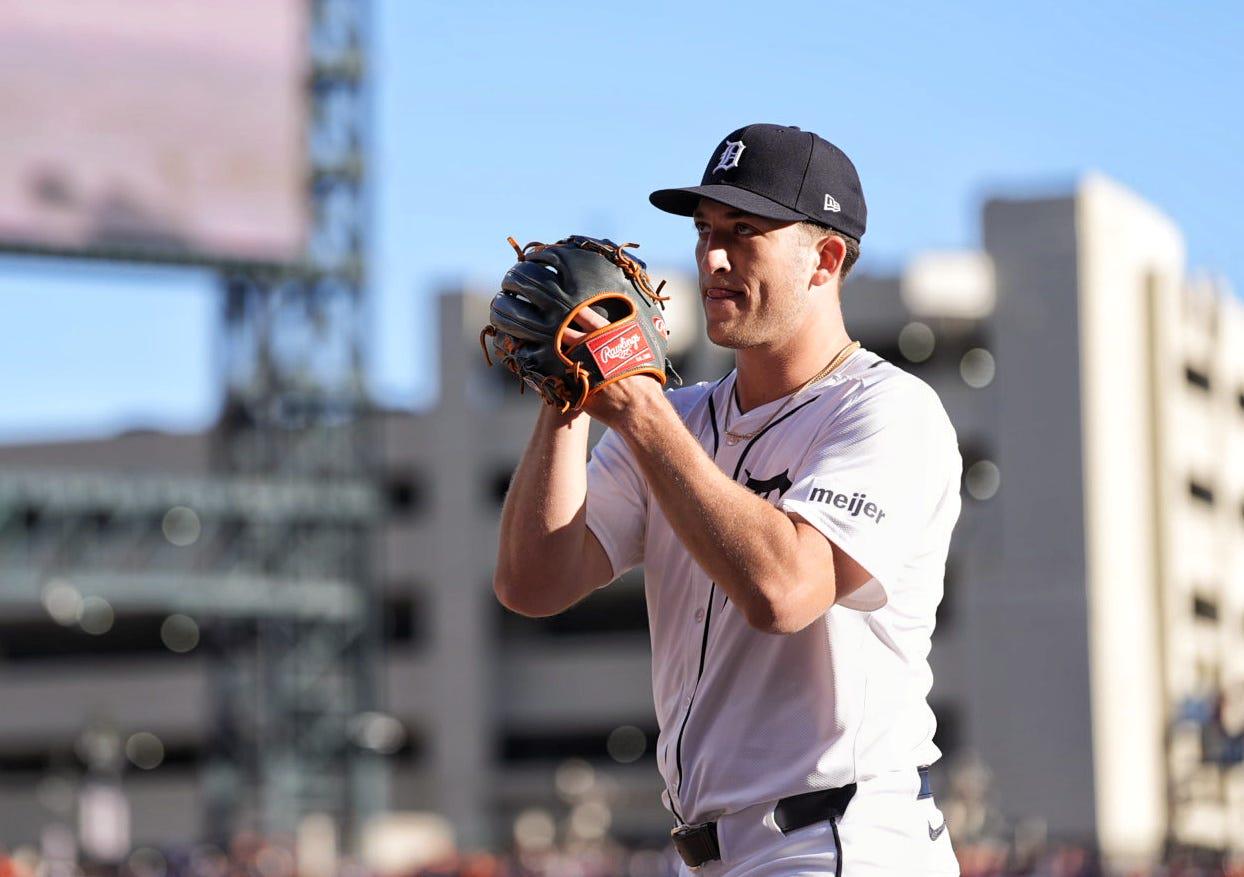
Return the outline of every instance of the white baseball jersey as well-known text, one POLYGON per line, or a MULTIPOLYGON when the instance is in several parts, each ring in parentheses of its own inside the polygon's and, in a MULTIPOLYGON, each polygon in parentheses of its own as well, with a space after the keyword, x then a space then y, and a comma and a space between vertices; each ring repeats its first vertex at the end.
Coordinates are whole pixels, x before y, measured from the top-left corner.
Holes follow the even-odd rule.
POLYGON ((780 399, 740 415, 734 401, 734 375, 667 394, 686 425, 723 472, 785 511, 799 514, 874 576, 867 584, 829 609, 821 619, 791 636, 756 631, 679 542, 621 437, 609 431, 594 448, 588 470, 587 525, 603 545, 616 575, 643 563, 653 657, 653 691, 660 732, 656 757, 666 785, 665 804, 681 822, 695 823, 794 794, 839 786, 936 761, 935 720, 926 700, 933 678, 927 661, 951 533, 959 513, 961 461, 953 428, 932 388, 863 348, 828 377, 809 388, 755 437, 730 444, 724 430, 752 433, 786 400, 780 399))

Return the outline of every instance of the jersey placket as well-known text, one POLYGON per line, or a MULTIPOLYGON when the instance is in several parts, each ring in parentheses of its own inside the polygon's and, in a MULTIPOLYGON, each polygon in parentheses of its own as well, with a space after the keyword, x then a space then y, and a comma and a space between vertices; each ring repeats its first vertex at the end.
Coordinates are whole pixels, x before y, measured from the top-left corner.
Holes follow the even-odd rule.
MULTIPOLYGON (((681 701, 681 717, 678 722, 679 731, 671 745, 676 771, 675 787, 671 792, 681 811, 683 804, 681 797, 685 770, 691 759, 687 751, 686 728, 702 684, 713 626, 714 604, 722 602, 717 598, 721 590, 705 574, 694 583, 697 594, 690 619, 686 642, 695 642, 699 647, 686 650, 684 657, 684 678, 681 701)), ((712 436, 701 435, 701 443, 723 472, 731 472, 744 448, 727 445, 721 441, 721 427, 715 398, 723 380, 708 397, 708 419, 712 436)), ((728 395, 724 404, 730 404, 728 395)), ((733 393, 733 382, 729 391, 733 393)))
MULTIPOLYGON (((698 631, 700 635, 700 647, 695 654, 688 654, 684 666, 691 667, 690 690, 682 697, 682 716, 677 737, 672 745, 677 768, 675 788, 670 792, 672 799, 676 799, 679 809, 676 814, 683 812, 682 792, 685 769, 692 761, 693 756, 689 756, 686 739, 686 727, 701 692, 714 619, 725 607, 725 594, 710 581, 707 589, 693 614, 693 619, 702 615, 703 629, 698 631)), ((712 426, 712 448, 706 447, 721 471, 731 473, 732 480, 738 483, 746 461, 761 438, 816 400, 817 395, 803 402, 765 426, 759 433, 744 443, 731 445, 720 440, 724 424, 718 424, 717 389, 708 396, 708 413, 712 426)), ((721 405, 728 406, 733 404, 733 381, 721 405)), ((693 636, 700 624, 693 621, 693 636)))
MULTIPOLYGON (((685 763, 684 750, 684 733, 701 679, 703 662, 711 619, 711 606, 716 587, 697 567, 688 586, 696 591, 696 596, 691 602, 690 615, 683 618, 683 634, 680 638, 680 661, 683 670, 674 725, 679 730, 668 742, 663 753, 664 775, 674 777, 672 788, 666 789, 675 816, 682 822, 684 811, 681 795, 685 763)), ((706 453, 716 460, 721 445, 719 424, 714 398, 724 381, 724 377, 707 397, 706 423, 699 431, 699 440, 706 453)))

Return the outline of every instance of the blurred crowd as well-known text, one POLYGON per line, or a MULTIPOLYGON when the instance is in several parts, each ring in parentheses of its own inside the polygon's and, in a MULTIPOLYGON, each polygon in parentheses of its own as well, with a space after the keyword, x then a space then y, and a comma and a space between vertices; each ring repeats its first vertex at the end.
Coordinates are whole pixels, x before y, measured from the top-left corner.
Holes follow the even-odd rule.
MULTIPOLYGON (((678 861, 670 849, 630 849, 608 842, 503 854, 478 852, 453 854, 440 861, 401 873, 379 874, 350 859, 340 859, 329 874, 308 874, 299 868, 289 847, 249 836, 225 851, 205 845, 138 849, 123 862, 115 865, 83 864, 45 859, 31 847, 0 853, 0 877, 673 877, 678 874, 678 861)), ((1023 850, 1005 842, 977 840, 955 844, 963 877, 1194 877, 1244 877, 1244 858, 1216 862, 1190 855, 1174 855, 1167 864, 1141 869, 1108 869, 1091 848, 1079 844, 1053 843, 1038 849, 1023 850)))

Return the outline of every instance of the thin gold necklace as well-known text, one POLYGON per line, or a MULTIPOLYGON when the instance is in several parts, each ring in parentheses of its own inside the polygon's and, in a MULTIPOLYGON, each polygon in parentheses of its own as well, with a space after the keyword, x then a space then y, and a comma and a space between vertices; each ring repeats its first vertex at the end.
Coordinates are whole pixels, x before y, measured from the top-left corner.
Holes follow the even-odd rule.
MULTIPOLYGON (((730 430, 728 426, 733 400, 727 404, 725 429, 726 443, 732 447, 741 441, 754 438, 762 432, 798 397, 810 386, 832 373, 836 369, 861 345, 858 341, 852 341, 845 346, 830 360, 828 364, 802 384, 786 398, 785 402, 769 416, 759 428, 750 433, 737 433, 730 430)), ((737 385, 732 390, 732 395, 737 392, 737 385)))

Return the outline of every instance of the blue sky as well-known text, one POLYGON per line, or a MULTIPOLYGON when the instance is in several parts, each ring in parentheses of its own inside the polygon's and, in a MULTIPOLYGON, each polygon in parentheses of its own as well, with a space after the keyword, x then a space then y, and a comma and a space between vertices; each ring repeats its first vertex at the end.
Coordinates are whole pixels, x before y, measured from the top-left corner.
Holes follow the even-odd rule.
MULTIPOLYGON (((980 199, 990 192, 1065 191, 1084 170, 1100 170, 1138 192, 1172 218, 1186 234, 1190 267, 1218 270, 1243 292, 1244 115, 1238 110, 1244 87, 1244 13, 1233 3, 982 3, 690 2, 670 4, 636 0, 625 7, 563 2, 435 4, 410 0, 375 0, 373 215, 370 371, 373 390, 387 404, 419 408, 436 398, 435 315, 424 307, 436 291, 464 282, 490 287, 512 259, 504 238, 550 239, 573 231, 638 240, 649 263, 690 265, 690 223, 651 209, 645 197, 654 188, 696 182, 709 152, 726 132, 749 122, 770 121, 813 129, 845 149, 858 166, 870 207, 861 270, 887 270, 920 249, 974 245, 980 199)), ((5 316, 0 357, 0 442, 105 434, 131 427, 200 429, 213 419, 220 395, 215 349, 217 303, 211 278, 199 272, 0 259, 0 305, 5 316)))

